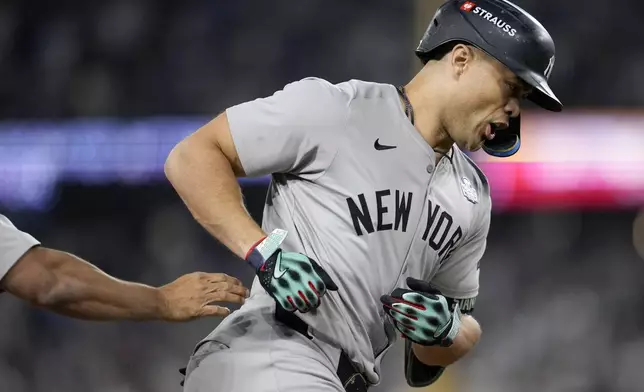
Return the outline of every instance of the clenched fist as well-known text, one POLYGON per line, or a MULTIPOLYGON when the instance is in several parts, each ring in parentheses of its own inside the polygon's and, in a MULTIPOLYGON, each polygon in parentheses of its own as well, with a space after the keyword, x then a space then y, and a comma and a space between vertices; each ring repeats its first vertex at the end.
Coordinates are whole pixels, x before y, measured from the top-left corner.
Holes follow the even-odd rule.
POLYGON ((187 321, 203 317, 216 316, 227 316, 231 311, 226 307, 212 304, 222 302, 242 304, 248 296, 249 292, 238 279, 222 273, 211 273, 195 272, 180 277, 176 280, 159 288, 163 305, 162 313, 164 321, 187 321))
POLYGON ((425 346, 437 346, 448 347, 452 345, 458 333, 461 324, 460 317, 460 311, 457 305, 455 311, 451 310, 446 297, 429 283, 412 277, 407 277, 406 282, 409 289, 397 288, 389 295, 380 296, 384 310, 391 318, 395 327, 408 339, 415 343, 425 346))

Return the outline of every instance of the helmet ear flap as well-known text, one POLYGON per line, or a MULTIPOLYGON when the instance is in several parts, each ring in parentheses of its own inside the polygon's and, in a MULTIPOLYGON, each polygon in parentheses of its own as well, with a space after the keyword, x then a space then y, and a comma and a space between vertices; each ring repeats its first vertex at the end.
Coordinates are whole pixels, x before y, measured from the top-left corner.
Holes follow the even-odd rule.
POLYGON ((520 134, 520 115, 510 119, 508 128, 502 131, 496 132, 494 139, 486 141, 483 146, 483 150, 490 155, 503 158, 514 155, 519 149, 521 145, 520 134))

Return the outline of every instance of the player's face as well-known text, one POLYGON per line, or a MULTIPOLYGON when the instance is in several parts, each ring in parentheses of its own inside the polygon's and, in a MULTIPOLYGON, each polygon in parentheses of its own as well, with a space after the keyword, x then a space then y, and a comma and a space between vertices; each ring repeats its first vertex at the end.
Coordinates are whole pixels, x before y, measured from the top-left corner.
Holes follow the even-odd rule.
POLYGON ((484 142, 493 138, 496 132, 502 132, 509 124, 509 118, 518 116, 520 111, 520 100, 526 96, 529 92, 527 85, 519 79, 512 71, 496 60, 480 52, 474 60, 470 60, 463 69, 458 81, 459 86, 450 106, 451 115, 449 115, 448 130, 451 137, 460 148, 471 151, 475 151, 481 148, 484 142))

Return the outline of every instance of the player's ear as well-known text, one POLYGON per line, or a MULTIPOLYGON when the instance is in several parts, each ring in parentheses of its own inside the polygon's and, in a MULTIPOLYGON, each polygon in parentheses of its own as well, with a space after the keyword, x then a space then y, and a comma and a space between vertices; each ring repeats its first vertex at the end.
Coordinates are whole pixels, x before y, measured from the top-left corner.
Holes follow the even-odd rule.
POLYGON ((450 63, 451 67, 454 77, 458 78, 465 72, 472 62, 474 60, 475 54, 470 46, 460 43, 454 46, 450 54, 450 63))

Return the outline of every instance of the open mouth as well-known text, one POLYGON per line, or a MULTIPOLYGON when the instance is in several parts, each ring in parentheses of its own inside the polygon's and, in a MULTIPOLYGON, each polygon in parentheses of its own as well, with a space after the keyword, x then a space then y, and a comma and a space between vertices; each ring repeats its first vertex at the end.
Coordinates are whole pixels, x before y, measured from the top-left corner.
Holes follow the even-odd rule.
POLYGON ((508 124, 503 122, 492 122, 488 124, 485 135, 488 141, 489 140, 493 140, 496 135, 496 133, 504 130, 508 128, 508 124))

